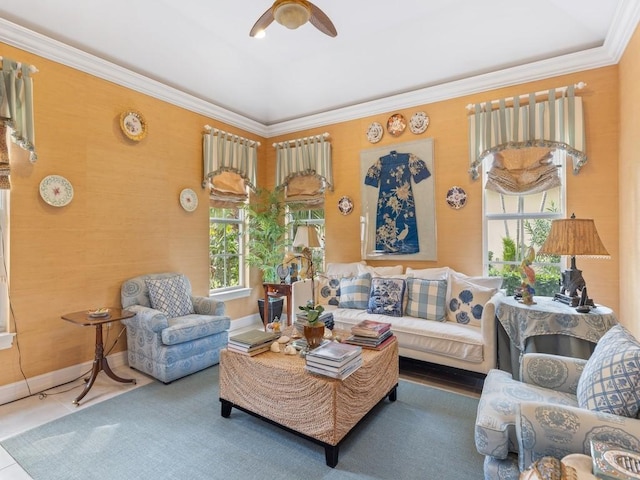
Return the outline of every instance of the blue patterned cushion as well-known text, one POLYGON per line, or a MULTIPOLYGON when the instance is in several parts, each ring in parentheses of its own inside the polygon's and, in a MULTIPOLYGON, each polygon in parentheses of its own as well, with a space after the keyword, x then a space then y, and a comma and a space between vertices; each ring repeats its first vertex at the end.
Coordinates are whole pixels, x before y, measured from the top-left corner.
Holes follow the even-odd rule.
POLYGON ((430 280, 415 278, 407 278, 407 291, 408 301, 406 309, 406 314, 414 317, 438 321, 446 321, 446 300, 447 282, 444 280, 430 280))
POLYGON ((340 279, 340 294, 339 307, 343 308, 362 309, 367 309, 370 294, 371 282, 371 275, 367 273, 350 278, 344 278, 340 279))
POLYGON ((451 290, 451 294, 448 305, 448 320, 456 323, 480 326, 480 322, 485 305, 497 291, 497 289, 484 287, 450 275, 451 290))
POLYGON ((373 314, 383 314, 391 316, 403 316, 403 301, 405 289, 405 280, 397 278, 382 278, 376 277, 371 280, 371 289, 368 303, 367 312, 373 314))
POLYGON ((181 274, 176 276, 160 279, 146 279, 145 282, 149 291, 149 295, 152 308, 164 312, 169 318, 173 318, 194 313, 193 305, 189 293, 184 277, 181 274))
POLYGON ((340 278, 324 276, 319 276, 315 278, 316 286, 315 284, 316 292, 316 300, 318 304, 327 305, 338 306, 340 297, 340 278))
POLYGON ((579 407, 628 417, 635 417, 638 413, 640 406, 640 343, 621 325, 616 325, 606 332, 597 345, 586 365, 578 383, 577 392, 579 407))

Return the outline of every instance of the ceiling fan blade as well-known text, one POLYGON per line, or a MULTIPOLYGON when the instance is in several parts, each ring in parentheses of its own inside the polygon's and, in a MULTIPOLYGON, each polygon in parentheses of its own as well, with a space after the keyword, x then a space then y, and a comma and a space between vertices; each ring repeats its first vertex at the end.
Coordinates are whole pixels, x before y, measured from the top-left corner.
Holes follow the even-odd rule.
POLYGON ((270 7, 257 21, 254 25, 250 31, 249 36, 254 37, 259 31, 264 30, 274 21, 273 11, 273 7, 270 7))
POLYGON ((311 2, 308 2, 311 11, 310 22, 313 25, 319 30, 329 36, 333 37, 337 37, 337 31, 335 27, 332 22, 326 14, 311 2))

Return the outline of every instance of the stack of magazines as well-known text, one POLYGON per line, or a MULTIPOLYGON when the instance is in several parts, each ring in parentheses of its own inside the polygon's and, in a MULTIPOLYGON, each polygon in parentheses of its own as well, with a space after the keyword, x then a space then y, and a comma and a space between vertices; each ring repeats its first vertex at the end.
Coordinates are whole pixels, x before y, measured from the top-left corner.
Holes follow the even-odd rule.
POLYGON ((352 335, 347 338, 346 342, 350 344, 361 346, 365 348, 380 350, 384 348, 393 341, 394 336, 391 330, 391 323, 383 322, 379 322, 371 320, 363 320, 351 328, 352 335))
POLYGON ((328 342, 307 353, 306 358, 306 370, 312 373, 323 375, 337 379, 344 380, 359 368, 362 364, 362 347, 336 342, 328 342))
POLYGON ((265 332, 261 330, 252 330, 246 332, 240 333, 229 338, 227 348, 230 351, 246 355, 251 356, 264 352, 270 349, 271 344, 280 337, 280 333, 273 332, 265 332))

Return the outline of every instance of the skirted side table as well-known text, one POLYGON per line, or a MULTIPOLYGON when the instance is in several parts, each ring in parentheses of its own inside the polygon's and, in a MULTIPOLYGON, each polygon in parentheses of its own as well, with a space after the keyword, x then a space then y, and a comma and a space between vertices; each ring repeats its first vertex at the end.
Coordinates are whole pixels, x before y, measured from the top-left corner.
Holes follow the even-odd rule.
POLYGON ((519 379, 520 356, 524 353, 539 352, 588 359, 602 335, 618 322, 614 313, 609 307, 598 305, 588 313, 578 313, 575 308, 556 301, 551 297, 534 297, 535 305, 526 305, 511 297, 505 297, 499 299, 496 305, 498 340, 498 368, 512 373, 514 379, 519 379))

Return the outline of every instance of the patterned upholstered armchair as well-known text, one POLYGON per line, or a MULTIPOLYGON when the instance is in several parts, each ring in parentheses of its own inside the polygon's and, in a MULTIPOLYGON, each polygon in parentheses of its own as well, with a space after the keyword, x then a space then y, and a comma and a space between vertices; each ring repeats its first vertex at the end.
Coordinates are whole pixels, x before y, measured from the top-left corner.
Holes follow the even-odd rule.
POLYGON ((220 350, 227 345, 230 318, 225 316, 225 304, 206 297, 191 296, 191 284, 185 276, 177 273, 160 273, 140 276, 125 281, 121 288, 121 299, 122 307, 137 314, 133 317, 122 321, 127 326, 128 359, 130 367, 150 375, 165 383, 169 383, 179 378, 219 363, 220 350))
POLYGON ((640 452, 640 421, 637 417, 640 404, 640 345, 623 326, 617 324, 603 336, 589 360, 533 353, 523 355, 521 367, 521 381, 514 380, 510 373, 492 369, 486 377, 478 408, 475 430, 475 440, 477 451, 485 456, 484 475, 487 480, 518 479, 521 472, 542 456, 551 456, 560 459, 571 453, 590 454, 590 440, 595 439, 634 451, 640 452))

